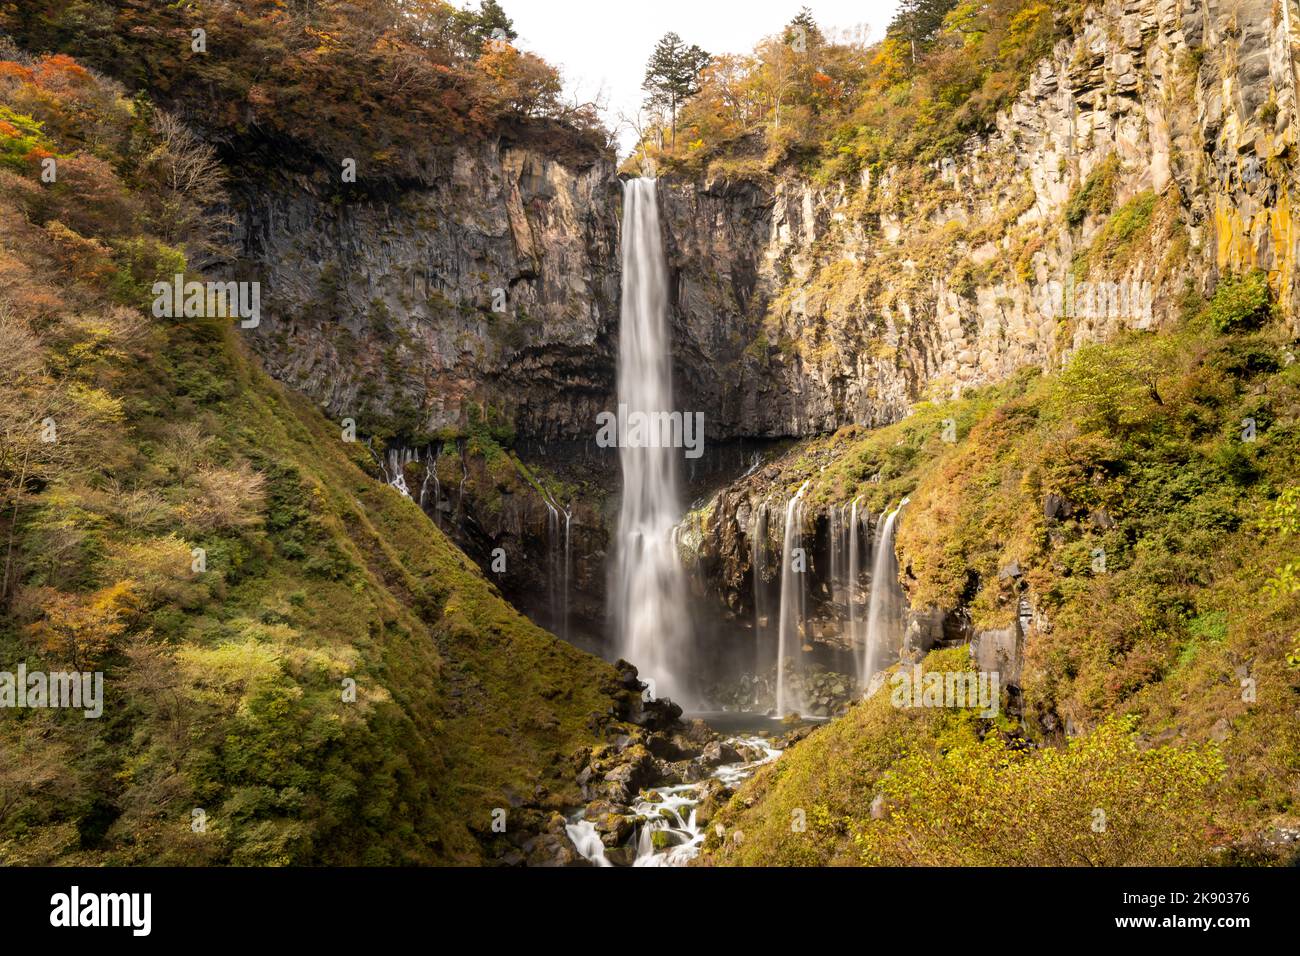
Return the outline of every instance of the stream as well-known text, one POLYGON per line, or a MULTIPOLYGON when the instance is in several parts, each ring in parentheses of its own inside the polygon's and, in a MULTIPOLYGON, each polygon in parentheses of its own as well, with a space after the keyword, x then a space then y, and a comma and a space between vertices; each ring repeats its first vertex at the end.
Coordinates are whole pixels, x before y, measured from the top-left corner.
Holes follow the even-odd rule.
MULTIPOLYGON (((778 759, 783 751, 774 747, 768 734, 774 731, 786 732, 792 727, 764 715, 729 713, 695 714, 721 734, 724 745, 740 750, 759 751, 761 756, 752 760, 720 764, 706 779, 690 783, 645 788, 631 807, 637 819, 634 841, 636 846, 635 867, 651 866, 680 867, 688 865, 698 854, 706 836, 706 828, 697 825, 696 808, 707 792, 711 781, 717 780, 733 790, 761 767, 778 759)), ((613 866, 593 822, 585 818, 583 808, 569 816, 566 833, 580 855, 595 867, 613 866)))

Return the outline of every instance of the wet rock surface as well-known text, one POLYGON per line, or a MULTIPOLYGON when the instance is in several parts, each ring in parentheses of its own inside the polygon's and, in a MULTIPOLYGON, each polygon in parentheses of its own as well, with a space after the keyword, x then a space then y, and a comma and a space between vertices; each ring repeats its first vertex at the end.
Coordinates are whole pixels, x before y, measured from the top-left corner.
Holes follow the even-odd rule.
POLYGON ((635 693, 606 728, 606 743, 575 754, 572 759, 583 805, 561 812, 528 803, 510 811, 507 833, 492 840, 497 863, 511 866, 685 865, 703 840, 702 828, 733 794, 736 785, 757 767, 776 758, 780 750, 805 736, 810 727, 772 723, 771 728, 749 736, 728 736, 713 730, 703 719, 682 719, 680 707, 668 700, 641 700, 639 696, 646 689, 633 666, 622 660, 618 664, 620 686, 635 693))

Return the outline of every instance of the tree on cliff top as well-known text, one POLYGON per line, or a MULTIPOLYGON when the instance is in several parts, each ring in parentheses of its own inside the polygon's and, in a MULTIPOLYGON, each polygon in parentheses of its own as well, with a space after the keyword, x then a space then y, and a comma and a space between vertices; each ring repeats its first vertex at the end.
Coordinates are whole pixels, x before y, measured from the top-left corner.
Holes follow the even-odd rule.
POLYGON ((648 93, 647 106, 653 110, 666 111, 669 116, 673 144, 675 145, 676 124, 678 111, 684 101, 699 92, 701 73, 711 60, 710 55, 697 45, 686 45, 676 32, 668 32, 657 44, 648 62, 643 87, 648 93))

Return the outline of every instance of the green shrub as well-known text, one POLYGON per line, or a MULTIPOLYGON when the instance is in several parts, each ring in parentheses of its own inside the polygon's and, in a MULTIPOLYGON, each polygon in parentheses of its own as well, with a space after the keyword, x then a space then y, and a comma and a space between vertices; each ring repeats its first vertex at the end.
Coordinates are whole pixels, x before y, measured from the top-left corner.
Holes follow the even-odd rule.
POLYGON ((1066 210, 1066 220, 1072 228, 1080 226, 1088 215, 1100 215, 1109 212, 1114 203, 1117 179, 1122 167, 1117 157, 1113 153, 1091 170, 1084 183, 1070 198, 1066 210))
POLYGON ((1215 746, 1144 748, 1134 731, 1134 719, 1109 719, 1094 731, 1069 743, 1069 747, 1024 751, 993 735, 974 745, 958 746, 944 754, 914 753, 896 763, 879 788, 890 808, 884 820, 869 821, 856 838, 866 863, 891 865, 1186 865, 1206 862, 1212 857, 1222 809, 1213 797, 1213 786, 1224 776, 1224 763, 1215 746))
POLYGON ((1273 310, 1266 274, 1261 270, 1254 270, 1241 277, 1228 273, 1220 281, 1205 313, 1215 329, 1221 332, 1237 332, 1259 327, 1271 317, 1273 310))

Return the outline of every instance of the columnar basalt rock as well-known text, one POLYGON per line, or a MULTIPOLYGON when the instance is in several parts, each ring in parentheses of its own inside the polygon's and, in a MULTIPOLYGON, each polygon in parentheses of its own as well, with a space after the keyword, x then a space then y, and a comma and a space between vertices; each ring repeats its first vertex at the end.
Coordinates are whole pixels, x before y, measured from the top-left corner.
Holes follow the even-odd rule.
POLYGON ((1289 158, 1295 143, 1297 4, 1267 0, 1115 0, 1089 8, 1078 31, 1041 62, 993 130, 934 162, 866 171, 859 182, 816 185, 789 171, 764 184, 707 179, 667 183, 662 201, 674 280, 683 403, 709 409, 715 433, 803 437, 853 422, 872 425, 899 418, 918 398, 942 398, 1006 376, 1020 366, 1057 367, 1074 349, 1127 328, 1157 328, 1175 320, 1186 282, 1204 291, 1222 271, 1264 267, 1283 303, 1296 303, 1295 244, 1289 209, 1296 182, 1289 158), (1114 165, 1113 195, 1101 209, 1071 208, 1090 177, 1114 165), (1115 256, 1109 213, 1127 208, 1141 227, 1132 246, 1115 256))
POLYGON ((240 197, 243 252, 263 277, 268 303, 263 321, 249 338, 274 374, 315 398, 333 418, 353 417, 363 430, 413 437, 463 429, 473 406, 496 410, 522 434, 539 439, 586 438, 612 390, 618 289, 617 224, 619 187, 607 156, 562 161, 539 150, 495 141, 454 151, 431 181, 350 194, 346 188, 305 177, 258 184, 240 197))
MULTIPOLYGON (((1021 367, 1058 368, 1076 348, 1132 328, 1157 329, 1176 321, 1187 288, 1206 293, 1225 272, 1263 267, 1288 315, 1297 315, 1296 239, 1291 221, 1300 4, 1287 0, 1107 0, 1088 9, 987 132, 948 155, 863 172, 858 180, 824 184, 788 169, 761 181, 666 176, 659 187, 673 326, 674 382, 678 407, 703 413, 709 442, 811 437, 850 423, 875 426, 897 420, 919 399, 941 399, 1006 377, 1021 367)), ((465 430, 471 407, 492 409, 532 448, 592 440, 597 412, 612 408, 618 326, 620 190, 611 160, 498 141, 455 151, 421 183, 393 184, 355 196, 305 175, 246 185, 241 195, 243 252, 265 278, 263 322, 249 337, 274 374, 308 393, 332 414, 410 443, 465 430)), ((730 581, 722 589, 728 618, 745 615, 745 516, 727 513, 744 495, 722 496, 710 522, 724 538, 698 542, 706 572, 730 581)), ((512 511, 516 539, 542 542, 548 513, 540 501, 512 511)), ((494 499, 471 469, 469 502, 494 499)), ((575 540, 604 541, 605 527, 576 528, 575 540)), ((597 460, 611 491, 617 480, 612 456, 597 460)), ((594 585, 604 577, 599 567, 583 571, 594 585)), ((608 522, 606 507, 581 519, 608 522)))

